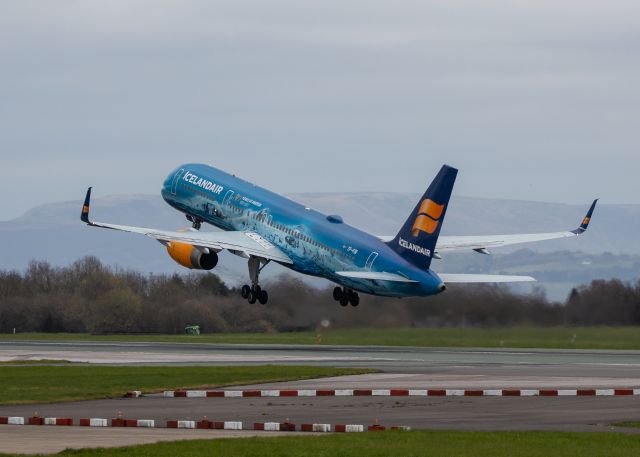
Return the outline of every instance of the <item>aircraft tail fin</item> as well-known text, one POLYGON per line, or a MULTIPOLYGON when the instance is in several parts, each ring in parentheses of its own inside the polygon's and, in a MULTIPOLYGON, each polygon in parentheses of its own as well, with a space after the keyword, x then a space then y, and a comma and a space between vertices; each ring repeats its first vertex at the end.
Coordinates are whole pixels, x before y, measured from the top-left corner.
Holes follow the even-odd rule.
POLYGON ((442 226, 458 170, 447 165, 443 166, 394 239, 386 243, 401 256, 414 265, 422 269, 428 269, 435 252, 436 243, 442 226))

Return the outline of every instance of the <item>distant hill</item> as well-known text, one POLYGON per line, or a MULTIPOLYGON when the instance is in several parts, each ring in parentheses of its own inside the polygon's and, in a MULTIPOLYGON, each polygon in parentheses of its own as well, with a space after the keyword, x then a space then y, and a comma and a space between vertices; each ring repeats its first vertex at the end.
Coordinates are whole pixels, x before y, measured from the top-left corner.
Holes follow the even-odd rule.
MULTIPOLYGON (((23 269, 31 259, 46 260, 55 265, 66 265, 85 255, 95 255, 107 264, 147 272, 168 272, 181 270, 167 256, 164 248, 156 242, 134 235, 87 228, 79 220, 81 200, 40 205, 13 220, 0 222, 0 234, 2 241, 1 269, 23 269)), ((590 203, 586 200, 583 206, 551 203, 459 197, 453 197, 443 229, 444 234, 458 235, 518 233, 572 229, 579 224, 590 203)), ((520 259, 520 272, 535 270, 548 283, 553 282, 553 276, 569 266, 562 266, 563 258, 573 266, 577 260, 564 254, 555 256, 554 267, 543 268, 533 262, 535 255, 557 251, 583 251, 588 257, 605 253, 630 256, 640 255, 640 245, 634 233, 640 219, 640 205, 615 205, 599 204, 588 233, 578 239, 557 240, 527 245, 530 255, 520 259)), ((346 222, 378 235, 394 235, 418 200, 419 195, 396 193, 299 193, 288 196, 322 212, 342 215, 346 222)), ((134 225, 172 229, 189 225, 183 216, 164 203, 160 196, 144 195, 119 195, 93 198, 92 217, 97 220, 134 225)), ((216 272, 233 285, 246 281, 246 261, 225 252, 216 272)), ((483 256, 473 253, 467 258, 458 256, 445 259, 441 265, 451 272, 461 272, 467 264, 477 268, 491 269, 486 265, 478 267, 477 262, 488 262, 483 256)), ((522 247, 496 250, 495 262, 505 254, 514 252, 522 247)), ((268 266, 269 276, 289 270, 278 266, 268 266)), ((566 274, 562 278, 563 290, 577 278, 566 274)), ((636 262, 628 258, 623 262, 627 269, 636 262)), ((617 261, 609 259, 608 266, 617 261)))

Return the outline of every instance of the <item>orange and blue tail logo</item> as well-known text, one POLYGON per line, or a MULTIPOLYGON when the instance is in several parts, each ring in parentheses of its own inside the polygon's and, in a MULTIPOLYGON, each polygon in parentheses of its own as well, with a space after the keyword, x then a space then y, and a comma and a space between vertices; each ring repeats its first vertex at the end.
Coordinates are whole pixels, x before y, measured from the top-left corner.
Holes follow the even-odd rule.
POLYGON ((438 173, 414 208, 396 236, 396 237, 387 244, 398 253, 402 258, 421 269, 428 269, 436 249, 437 240, 447 211, 448 205, 457 174, 457 169, 444 164, 438 173))
POLYGON ((439 205, 429 198, 425 198, 422 202, 419 208, 418 213, 412 228, 412 234, 414 237, 418 237, 420 232, 424 232, 428 234, 433 234, 437 229, 440 222, 439 221, 444 211, 445 205, 439 205))

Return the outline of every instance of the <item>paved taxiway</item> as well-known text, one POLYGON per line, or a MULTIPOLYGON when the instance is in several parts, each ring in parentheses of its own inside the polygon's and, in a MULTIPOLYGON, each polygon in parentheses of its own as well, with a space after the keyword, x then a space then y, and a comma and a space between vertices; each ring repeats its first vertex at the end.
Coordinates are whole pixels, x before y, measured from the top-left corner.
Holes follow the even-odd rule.
MULTIPOLYGON (((242 421, 250 428, 254 422, 283 422, 288 419, 294 423, 352 423, 370 425, 377 419, 385 425, 405 425, 417 428, 472 430, 566 430, 583 431, 608 430, 613 423, 640 419, 640 396, 617 397, 285 397, 211 398, 167 398, 157 395, 131 399, 113 399, 50 404, 0 406, 0 416, 30 416, 36 414, 47 417, 71 417, 77 420, 89 417, 113 418, 119 416, 135 419, 153 419, 162 424, 169 419, 198 420, 206 416, 210 420, 242 421)), ((304 387, 316 387, 329 384, 347 387, 379 386, 389 380, 378 381, 375 377, 384 375, 351 376, 347 381, 332 380, 306 381, 304 387)), ((301 384, 284 382, 250 386, 256 389, 280 388, 289 389, 301 384)), ((427 375, 421 375, 409 383, 423 386, 432 382, 427 375), (424 377, 425 383, 419 382, 419 377, 424 377)), ((408 385, 406 381, 395 386, 408 385)))
POLYGON ((0 425, 0 452, 7 453, 32 454, 41 453, 56 453, 69 448, 77 449, 93 447, 114 447, 170 441, 201 439, 245 437, 258 436, 276 436, 289 435, 284 432, 235 431, 217 430, 176 430, 172 429, 104 428, 66 427, 62 429, 58 427, 43 427, 23 426, 0 425))

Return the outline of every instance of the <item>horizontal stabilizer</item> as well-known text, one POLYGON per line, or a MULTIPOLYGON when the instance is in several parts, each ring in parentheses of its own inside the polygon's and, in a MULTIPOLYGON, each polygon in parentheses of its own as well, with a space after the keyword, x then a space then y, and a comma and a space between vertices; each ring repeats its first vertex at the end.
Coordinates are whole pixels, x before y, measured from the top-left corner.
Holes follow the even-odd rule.
POLYGON ((382 272, 362 271, 337 271, 336 274, 345 277, 357 279, 364 279, 380 281, 390 281, 397 282, 413 283, 418 282, 410 279, 409 279, 401 275, 393 273, 382 272))
POLYGON ((527 282, 533 282, 537 281, 533 277, 527 276, 497 275, 469 274, 454 274, 438 273, 438 276, 446 283, 504 283, 527 282))

